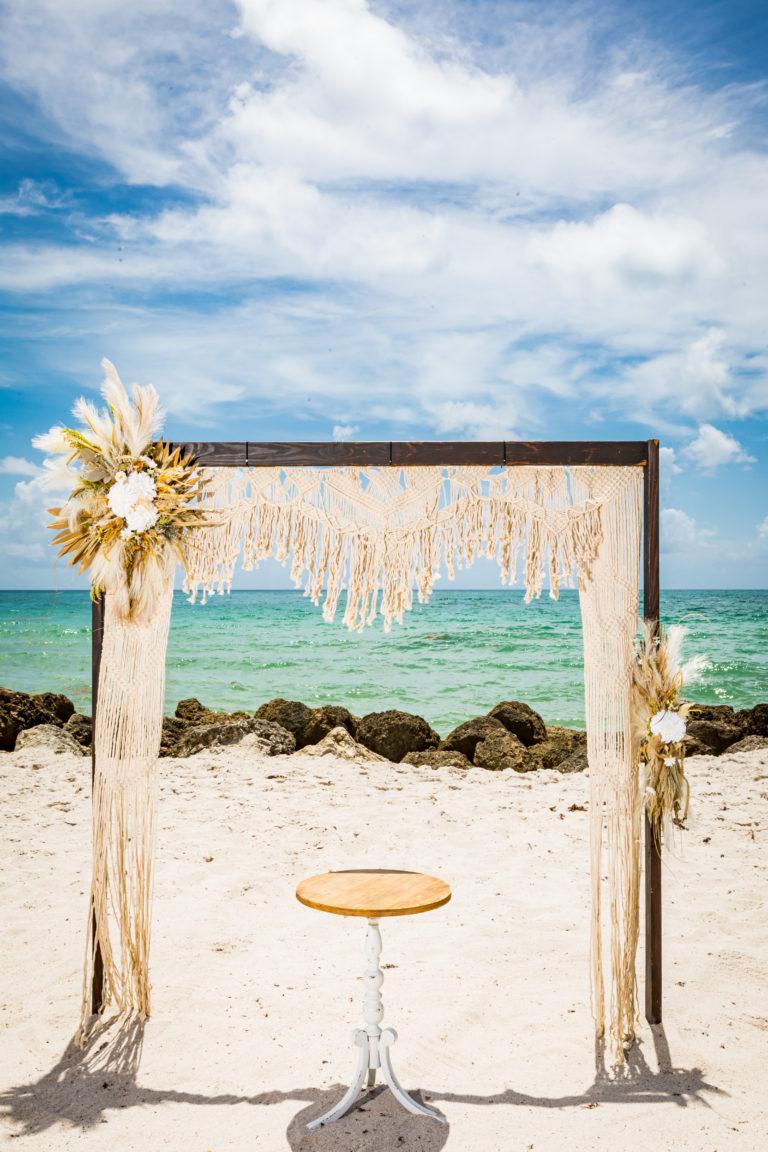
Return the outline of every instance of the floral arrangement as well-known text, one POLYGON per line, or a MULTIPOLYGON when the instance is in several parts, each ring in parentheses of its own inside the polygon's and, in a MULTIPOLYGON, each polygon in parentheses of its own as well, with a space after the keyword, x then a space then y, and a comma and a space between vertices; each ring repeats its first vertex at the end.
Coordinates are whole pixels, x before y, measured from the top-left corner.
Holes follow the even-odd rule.
POLYGON ((72 482, 71 492, 63 507, 50 509, 59 552, 82 571, 90 569, 92 596, 108 593, 120 615, 128 620, 148 617, 164 582, 170 577, 177 560, 183 561, 184 532, 211 524, 205 512, 196 506, 206 484, 191 458, 157 438, 163 421, 155 388, 134 385, 130 400, 113 364, 104 359, 105 380, 102 391, 108 410, 100 410, 81 397, 72 411, 85 427, 79 429, 56 427, 33 441, 34 447, 57 456, 56 472, 63 470, 72 482))
POLYGON ((640 785, 643 792, 644 807, 658 842, 670 822, 683 827, 688 812, 690 791, 684 764, 687 718, 693 705, 681 698, 684 685, 695 680, 708 665, 707 658, 697 657, 682 665, 681 652, 686 629, 675 625, 663 636, 645 621, 633 668, 632 707, 634 731, 639 744, 640 785))

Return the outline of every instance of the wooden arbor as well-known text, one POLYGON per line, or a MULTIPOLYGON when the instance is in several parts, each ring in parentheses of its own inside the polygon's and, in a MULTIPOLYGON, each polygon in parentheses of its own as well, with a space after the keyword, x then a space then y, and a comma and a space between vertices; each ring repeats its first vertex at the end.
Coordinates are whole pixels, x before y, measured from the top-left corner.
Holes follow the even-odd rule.
MULTIPOLYGON (((643 466, 644 472, 643 543, 643 616, 657 627, 659 618, 659 441, 655 439, 644 441, 428 442, 202 442, 183 444, 184 451, 193 453, 201 465, 213 467, 426 466, 474 465, 479 466, 643 466)), ((662 887, 661 854, 646 818, 645 827, 645 1017, 650 1024, 659 1024, 662 1018, 662 887)), ((92 713, 95 721, 103 631, 103 602, 94 601, 92 613, 92 713)), ((96 953, 91 999, 94 1013, 102 1004, 103 978, 100 955, 96 953)))

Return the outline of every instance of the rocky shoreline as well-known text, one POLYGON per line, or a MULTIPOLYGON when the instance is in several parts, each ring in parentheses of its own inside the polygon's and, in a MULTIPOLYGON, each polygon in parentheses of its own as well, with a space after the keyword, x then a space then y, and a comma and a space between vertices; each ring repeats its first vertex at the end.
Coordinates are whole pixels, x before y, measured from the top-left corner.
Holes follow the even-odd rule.
MULTIPOLYGON (((303 749, 310 755, 334 755, 353 760, 382 760, 430 766, 526 772, 549 767, 568 774, 587 768, 586 732, 547 724, 527 703, 503 700, 486 715, 467 720, 443 738, 420 716, 397 710, 374 712, 359 718, 343 707, 330 705, 313 708, 295 700, 273 699, 251 712, 240 711, 231 713, 209 709, 194 697, 179 702, 174 716, 164 717, 160 756, 184 758, 206 749, 244 743, 270 755, 284 755, 303 749)), ((77 713, 71 699, 56 693, 31 694, 0 688, 0 751, 37 747, 85 755, 91 750, 92 726, 90 717, 77 713)), ((768 747, 768 703, 738 711, 727 705, 694 705, 685 743, 689 754, 714 754, 768 747)))

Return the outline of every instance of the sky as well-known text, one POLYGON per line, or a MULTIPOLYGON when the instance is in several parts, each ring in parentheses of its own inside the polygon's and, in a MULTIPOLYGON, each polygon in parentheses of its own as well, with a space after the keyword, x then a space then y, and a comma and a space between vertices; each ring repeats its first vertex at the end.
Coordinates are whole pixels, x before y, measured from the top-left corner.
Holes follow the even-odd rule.
MULTIPOLYGON (((632 4, 498 0, 165 0, 4 0, 0 39, 0 560, 0 588, 84 587, 54 556, 44 527, 51 502, 31 436, 67 419, 76 396, 99 394, 101 357, 109 356, 127 382, 155 383, 166 409, 166 434, 174 440, 477 439, 659 439, 662 443, 662 583, 669 587, 768 587, 768 76, 768 7, 760 0, 633 0, 632 4)), ((239 586, 287 586, 284 574, 270 564, 239 586)), ((482 568, 465 582, 481 586, 498 578, 482 568)))

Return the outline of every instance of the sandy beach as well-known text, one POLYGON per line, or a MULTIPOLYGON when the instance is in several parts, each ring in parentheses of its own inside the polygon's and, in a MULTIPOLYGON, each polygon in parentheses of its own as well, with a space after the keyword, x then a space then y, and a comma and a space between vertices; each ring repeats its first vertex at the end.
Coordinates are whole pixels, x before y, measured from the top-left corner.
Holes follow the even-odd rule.
POLYGON ((462 771, 295 755, 268 758, 238 746, 162 762, 152 968, 155 1010, 143 1033, 119 1044, 107 1025, 97 1031, 83 1058, 70 1044, 78 1016, 89 853, 89 759, 32 748, 0 756, 3 829, 0 1092, 0 1146, 32 1152, 322 1150, 455 1149, 460 1152, 648 1147, 703 1152, 766 1148, 768 1117, 761 1078, 768 1056, 768 928, 765 918, 768 751, 690 758, 693 812, 676 854, 665 856, 665 1028, 642 1027, 625 1073, 612 1079, 594 1054, 588 991, 588 866, 585 774, 462 771), (354 866, 404 867, 442 875, 455 889, 452 903, 426 915, 383 922, 385 1023, 397 1027, 396 1068, 403 1084, 442 1111, 448 1126, 411 1117, 384 1093, 334 1126, 309 1135, 304 1124, 334 1102, 353 1072, 350 1030, 359 1023, 364 922, 310 911, 293 898, 296 881, 315 872, 354 866))

